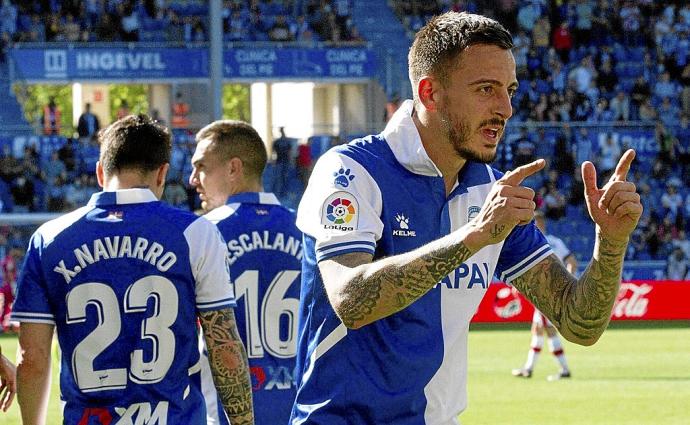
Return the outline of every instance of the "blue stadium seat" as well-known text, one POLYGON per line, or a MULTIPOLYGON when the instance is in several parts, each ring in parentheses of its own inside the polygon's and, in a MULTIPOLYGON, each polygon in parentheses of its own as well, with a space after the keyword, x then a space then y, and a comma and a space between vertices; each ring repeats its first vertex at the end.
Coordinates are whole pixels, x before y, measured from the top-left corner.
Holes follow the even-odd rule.
POLYGON ((628 49, 627 50, 627 59, 631 61, 634 61, 639 63, 643 61, 646 50, 644 47, 633 47, 628 49))

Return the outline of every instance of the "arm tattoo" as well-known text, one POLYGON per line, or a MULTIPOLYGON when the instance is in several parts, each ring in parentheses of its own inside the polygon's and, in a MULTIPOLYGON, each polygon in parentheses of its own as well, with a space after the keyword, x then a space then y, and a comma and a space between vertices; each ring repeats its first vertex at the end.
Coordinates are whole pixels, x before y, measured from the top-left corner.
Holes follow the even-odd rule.
POLYGON ((254 424, 251 388, 246 351, 237 331, 234 314, 229 307, 221 310, 201 312, 199 314, 209 355, 209 361, 216 389, 228 416, 233 424, 254 424))
POLYGON ((517 288, 542 312, 547 316, 567 339, 583 343, 593 343, 602 334, 609 322, 614 302, 618 293, 622 270, 623 258, 627 243, 615 242, 600 238, 595 249, 594 257, 578 281, 566 269, 562 262, 553 254, 516 279, 511 283, 517 288))
POLYGON ((494 227, 494 229, 490 231, 490 236, 491 234, 492 238, 496 238, 502 233, 506 226, 507 225, 501 224, 496 224, 494 227))
POLYGON ((338 313, 344 324, 348 327, 365 324, 400 311, 422 296, 442 279, 468 259, 474 253, 461 242, 447 241, 447 237, 431 243, 411 252, 380 260, 369 265, 369 269, 358 274, 343 290, 342 301, 338 313))

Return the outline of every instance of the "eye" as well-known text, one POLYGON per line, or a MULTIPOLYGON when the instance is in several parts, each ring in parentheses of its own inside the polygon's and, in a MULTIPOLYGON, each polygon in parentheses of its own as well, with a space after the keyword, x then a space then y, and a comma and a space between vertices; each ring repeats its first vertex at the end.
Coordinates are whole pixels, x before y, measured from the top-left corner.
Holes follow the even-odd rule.
POLYGON ((489 95, 493 93, 493 87, 491 86, 481 86, 479 89, 479 91, 483 94, 489 95))

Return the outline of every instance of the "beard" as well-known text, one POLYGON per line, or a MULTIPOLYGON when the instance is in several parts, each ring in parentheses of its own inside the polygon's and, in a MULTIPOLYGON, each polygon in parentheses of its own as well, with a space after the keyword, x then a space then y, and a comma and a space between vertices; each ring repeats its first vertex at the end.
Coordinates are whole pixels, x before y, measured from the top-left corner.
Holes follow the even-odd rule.
MULTIPOLYGON (((447 100, 439 111, 441 127, 441 130, 446 139, 452 146, 458 156, 466 160, 471 161, 488 164, 494 161, 497 155, 497 151, 486 153, 479 152, 471 148, 471 125, 466 121, 459 117, 450 115, 447 100)), ((505 125, 499 120, 493 119, 481 123, 479 127, 489 124, 496 124, 505 125)))

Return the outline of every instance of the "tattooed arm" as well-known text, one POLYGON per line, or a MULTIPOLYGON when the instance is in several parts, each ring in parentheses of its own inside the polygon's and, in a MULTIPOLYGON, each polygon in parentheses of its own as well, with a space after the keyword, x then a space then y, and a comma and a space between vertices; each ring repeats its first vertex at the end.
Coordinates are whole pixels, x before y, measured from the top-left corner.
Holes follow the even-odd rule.
POLYGON ((458 267, 476 251, 468 248, 465 242, 465 233, 455 232, 447 236, 408 253, 388 257, 371 263, 372 254, 358 252, 340 255, 320 262, 319 267, 330 300, 336 313, 348 328, 358 328, 402 310, 423 295, 445 276, 458 267))
POLYGON ((237 331, 233 309, 225 308, 220 310, 200 312, 199 316, 208 350, 210 367, 217 392, 231 423, 235 425, 254 424, 252 396, 246 351, 237 331))
POLYGON ((358 328, 400 311, 422 296, 437 283, 483 247, 503 241, 516 225, 529 222, 533 218, 535 204, 532 200, 534 193, 531 189, 519 186, 523 179, 541 169, 545 165, 542 159, 507 173, 497 182, 477 217, 465 226, 446 236, 412 251, 371 262, 373 255, 364 253, 343 254, 320 262, 319 267, 326 291, 332 306, 344 325, 350 328, 358 328))
POLYGON ((614 302, 618 293, 627 242, 613 241, 598 236, 592 260, 579 280, 569 273, 561 261, 553 254, 542 261, 516 279, 511 283, 534 304, 536 308, 547 316, 566 339, 572 342, 584 345, 590 345, 596 342, 608 325, 614 302))
POLYGON ((589 346, 597 341, 609 322, 612 308, 618 293, 624 257, 630 235, 636 226, 642 212, 642 206, 634 184, 625 180, 635 155, 634 150, 628 150, 621 158, 612 177, 604 187, 599 189, 596 182, 596 171, 592 163, 586 161, 581 168, 585 189, 585 198, 589 214, 596 225, 596 239, 592 260, 579 280, 575 279, 555 256, 547 258, 511 282, 524 294, 550 319, 567 340, 589 346))

